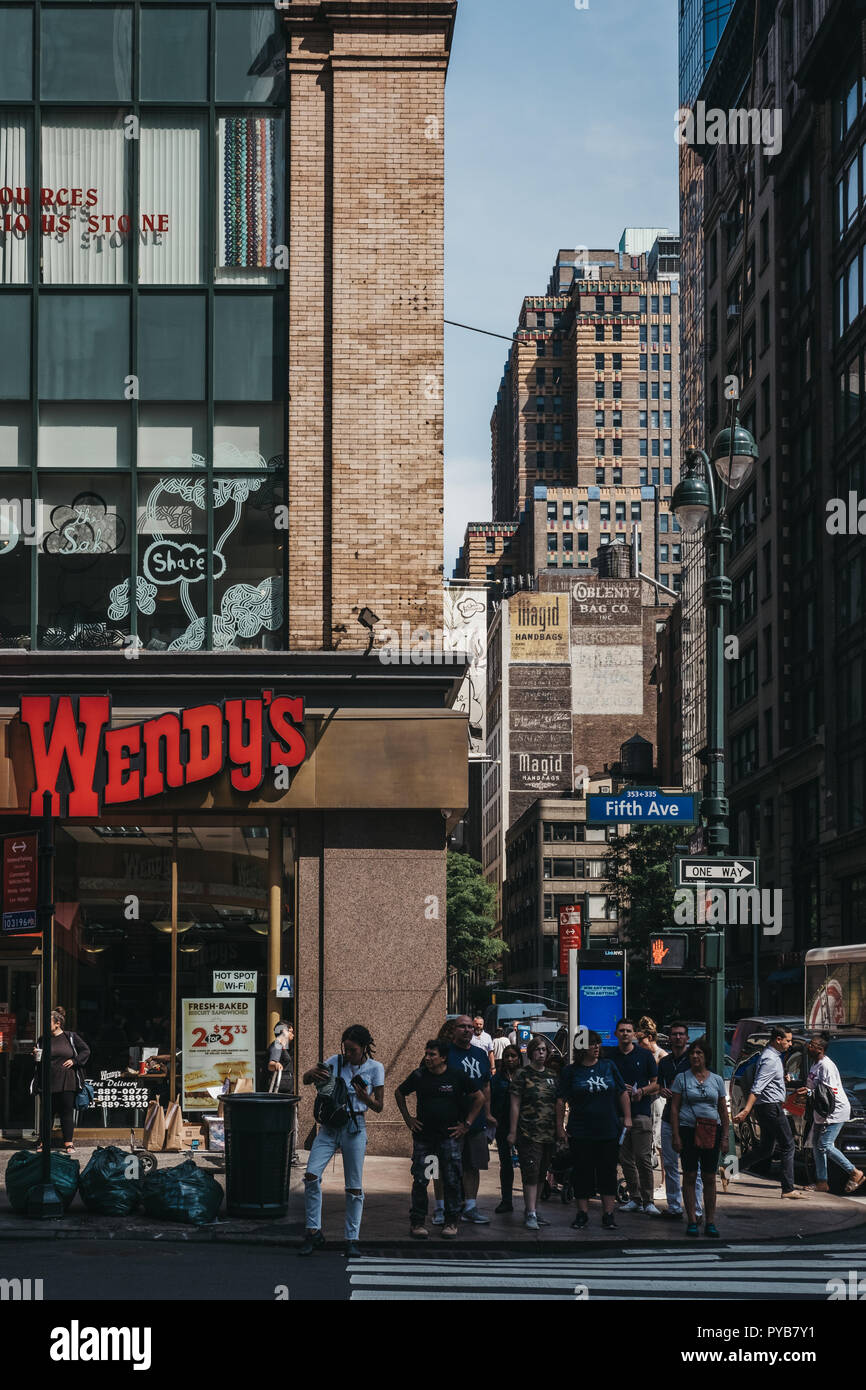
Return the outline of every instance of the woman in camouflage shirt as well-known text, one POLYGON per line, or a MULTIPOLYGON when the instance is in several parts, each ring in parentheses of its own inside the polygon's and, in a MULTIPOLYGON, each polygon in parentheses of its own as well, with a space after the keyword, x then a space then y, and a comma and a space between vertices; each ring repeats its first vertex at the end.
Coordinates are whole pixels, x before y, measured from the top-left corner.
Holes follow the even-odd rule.
POLYGON ((557 1075, 548 1065, 550 1047, 547 1038, 535 1034, 527 1046, 527 1065, 512 1079, 509 1143, 516 1142, 523 1184, 526 1227, 535 1230, 550 1223, 538 1217, 536 1210, 538 1189, 549 1168, 556 1138, 556 1111, 557 1075))

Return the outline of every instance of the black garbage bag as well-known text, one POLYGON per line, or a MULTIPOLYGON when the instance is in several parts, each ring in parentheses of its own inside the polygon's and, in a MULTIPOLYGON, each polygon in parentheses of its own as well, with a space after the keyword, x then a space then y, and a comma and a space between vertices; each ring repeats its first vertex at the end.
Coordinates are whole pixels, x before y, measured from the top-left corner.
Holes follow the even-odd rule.
POLYGON ((82 1200, 88 1210, 105 1216, 123 1216, 131 1214, 138 1210, 142 1201, 142 1172, 140 1162, 136 1156, 115 1146, 97 1149, 80 1176, 79 1183, 82 1200))
MULTIPOLYGON (((12 1209, 19 1214, 25 1214, 28 1192, 42 1183, 42 1155, 31 1151, 19 1151, 14 1154, 7 1165, 5 1179, 7 1192, 12 1209)), ((61 1200, 63 1211, 67 1210, 73 1199, 78 1186, 80 1165, 78 1161, 60 1153, 52 1153, 50 1163, 51 1180, 61 1200)))
POLYGON ((157 1218, 197 1225, 207 1224, 215 1219, 223 1199, 223 1191, 213 1174, 200 1168, 190 1159, 178 1165, 149 1174, 143 1181, 143 1204, 146 1214, 157 1218))

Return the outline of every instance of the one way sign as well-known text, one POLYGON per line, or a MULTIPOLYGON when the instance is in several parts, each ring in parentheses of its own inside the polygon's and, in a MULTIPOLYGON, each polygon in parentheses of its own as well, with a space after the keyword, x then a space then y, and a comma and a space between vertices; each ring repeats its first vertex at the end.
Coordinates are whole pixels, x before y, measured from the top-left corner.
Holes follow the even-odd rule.
POLYGON ((757 857, 742 857, 730 858, 699 856, 678 856, 675 862, 675 883, 676 887, 695 886, 702 884, 748 888, 757 887, 759 882, 757 857))

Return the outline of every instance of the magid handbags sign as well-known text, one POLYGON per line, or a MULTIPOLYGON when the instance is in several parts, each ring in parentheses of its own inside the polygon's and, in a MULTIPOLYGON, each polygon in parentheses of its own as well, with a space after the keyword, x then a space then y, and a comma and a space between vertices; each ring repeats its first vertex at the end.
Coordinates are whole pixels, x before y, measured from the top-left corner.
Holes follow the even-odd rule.
POLYGON ((97 817, 103 808, 142 800, 213 778, 228 768, 232 788, 249 793, 261 787, 268 769, 298 768, 308 755, 303 732, 304 700, 264 693, 259 697, 204 704, 112 729, 109 696, 58 697, 24 696, 20 703, 20 719, 29 732, 37 786, 30 797, 30 815, 42 816, 44 792, 51 793, 51 815, 97 817))

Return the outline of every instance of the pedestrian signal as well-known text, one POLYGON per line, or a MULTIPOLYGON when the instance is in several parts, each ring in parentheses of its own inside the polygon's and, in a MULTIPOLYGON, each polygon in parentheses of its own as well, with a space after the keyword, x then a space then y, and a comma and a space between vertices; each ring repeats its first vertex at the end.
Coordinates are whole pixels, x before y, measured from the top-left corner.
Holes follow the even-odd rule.
POLYGON ((686 968, 688 959, 688 937, 683 934, 664 933, 651 936, 649 942, 649 969, 657 971, 681 971, 686 968))

